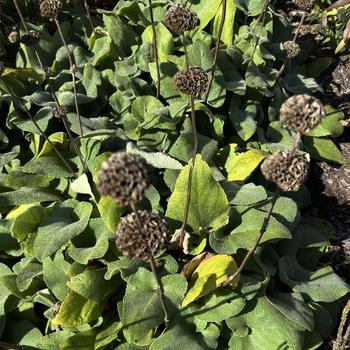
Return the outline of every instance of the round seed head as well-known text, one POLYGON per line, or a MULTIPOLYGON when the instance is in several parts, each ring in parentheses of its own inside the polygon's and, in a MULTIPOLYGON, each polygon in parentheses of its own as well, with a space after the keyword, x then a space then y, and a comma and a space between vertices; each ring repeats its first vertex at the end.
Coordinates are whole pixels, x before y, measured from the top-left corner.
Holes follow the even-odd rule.
POLYGON ((192 66, 187 69, 177 72, 173 78, 173 83, 176 89, 181 92, 190 95, 194 97, 198 97, 206 92, 208 84, 208 76, 206 72, 200 67, 192 66))
POLYGON ((46 66, 44 67, 44 71, 45 79, 51 78, 50 77, 52 76, 52 72, 50 67, 46 66))
POLYGON ((322 102, 314 97, 310 96, 306 94, 301 94, 292 96, 285 101, 282 105, 280 111, 280 121, 285 125, 291 130, 301 133, 304 133, 312 129, 318 125, 325 114, 322 102))
POLYGON ((116 243, 117 247, 122 253, 124 255, 131 259, 140 259, 145 261, 149 261, 151 253, 153 256, 166 247, 168 229, 166 221, 158 215, 145 211, 138 211, 139 222, 134 212, 122 218, 116 232, 116 243))
POLYGON ((307 178, 309 170, 309 163, 305 157, 300 155, 293 155, 291 151, 287 150, 280 150, 267 157, 261 165, 261 169, 262 173, 267 180, 275 183, 281 190, 286 192, 293 191, 298 191, 301 186, 303 185, 307 178))
POLYGON ((304 11, 310 11, 312 8, 314 4, 315 0, 292 0, 293 4, 298 8, 304 11))
POLYGON ((107 160, 102 163, 99 175, 98 191, 99 191, 101 195, 110 196, 116 201, 117 205, 121 207, 136 203, 143 198, 146 190, 149 186, 151 181, 151 169, 142 156, 125 152, 118 152, 111 155, 107 160))
POLYGON ((68 106, 64 105, 59 105, 61 106, 55 105, 52 110, 52 113, 54 117, 58 119, 66 117, 68 110, 68 106))
POLYGON ((11 44, 15 44, 17 43, 19 39, 19 35, 17 31, 12 31, 8 36, 8 40, 11 44))
POLYGON ((40 5, 40 10, 42 17, 49 18, 47 19, 53 20, 57 17, 62 8, 62 2, 59 0, 44 0, 40 5))
POLYGON ((287 41, 283 43, 283 50, 285 54, 288 59, 291 59, 297 56, 300 52, 301 51, 299 45, 293 41, 287 41))
POLYGON ((34 30, 31 30, 27 33, 23 34, 21 39, 22 43, 26 45, 27 46, 32 46, 38 43, 40 39, 40 33, 34 30))
POLYGON ((189 10, 185 5, 178 4, 171 5, 166 14, 164 21, 165 26, 172 31, 178 34, 182 34, 186 31, 194 30, 200 23, 200 21, 196 14, 189 10))

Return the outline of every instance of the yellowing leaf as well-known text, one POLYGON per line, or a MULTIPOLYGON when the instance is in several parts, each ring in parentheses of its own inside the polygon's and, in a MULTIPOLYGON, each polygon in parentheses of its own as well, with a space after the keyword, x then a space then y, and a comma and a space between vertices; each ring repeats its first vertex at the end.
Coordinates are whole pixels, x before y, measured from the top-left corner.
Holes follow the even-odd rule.
MULTIPOLYGON (((57 132, 49 136, 49 140, 50 140, 52 144, 60 144, 64 145, 65 144, 67 140, 67 136, 65 133, 61 132, 57 132)), ((50 143, 47 141, 45 141, 41 150, 41 151, 36 154, 34 158, 35 159, 40 157, 51 152, 52 151, 52 147, 50 143)))
MULTIPOLYGON (((201 297, 206 295, 217 288, 220 284, 227 280, 228 277, 233 274, 237 271, 237 266, 234 260, 231 256, 227 255, 217 255, 203 261, 194 272, 191 278, 189 286, 189 290, 182 303, 182 306, 186 306, 201 297)), ((237 284, 239 279, 239 275, 232 283, 233 287, 237 284)))
POLYGON ((230 153, 225 165, 228 175, 228 181, 245 181, 252 173, 257 167, 260 163, 265 157, 264 153, 259 150, 253 149, 246 152, 240 154, 236 154, 235 152, 236 144, 230 145, 230 153))

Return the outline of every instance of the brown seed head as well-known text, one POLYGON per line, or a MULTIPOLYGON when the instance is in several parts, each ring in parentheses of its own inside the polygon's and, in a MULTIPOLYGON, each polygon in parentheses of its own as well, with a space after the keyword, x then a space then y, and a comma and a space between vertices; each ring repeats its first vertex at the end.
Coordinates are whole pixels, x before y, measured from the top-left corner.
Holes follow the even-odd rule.
POLYGON ((52 20, 56 19, 58 15, 62 8, 62 2, 59 0, 44 0, 40 5, 40 10, 42 17, 48 18, 48 19, 52 20))
POLYGON ((325 114, 322 102, 314 97, 306 94, 301 94, 292 96, 285 101, 282 105, 280 111, 280 121, 285 125, 291 130, 298 132, 302 134, 312 129, 318 125, 325 114))
POLYGON ((267 180, 275 183, 281 190, 286 192, 293 191, 298 191, 301 186, 303 185, 307 178, 309 170, 309 163, 305 157, 300 155, 293 155, 290 150, 280 150, 267 157, 261 165, 261 169, 262 173, 267 180))
POLYGON ((283 43, 283 50, 285 54, 288 59, 291 59, 297 56, 300 52, 301 51, 299 45, 293 41, 287 41, 283 43))
POLYGON ((111 155, 107 160, 102 163, 99 175, 98 191, 104 196, 111 196, 116 202, 118 206, 122 207, 131 204, 135 204, 143 198, 146 190, 149 186, 151 181, 151 169, 142 156, 135 154, 124 152, 118 152, 111 155))
POLYGON ((185 5, 178 4, 171 5, 166 14, 164 21, 165 26, 172 31, 178 34, 182 34, 186 31, 194 30, 200 23, 200 21, 196 14, 189 10, 185 5))
POLYGON ((166 247, 168 229, 166 221, 158 215, 145 211, 138 211, 141 227, 140 226, 137 218, 134 212, 122 218, 116 232, 116 244, 121 253, 131 259, 140 259, 145 261, 149 261, 151 253, 153 256, 166 247))
POLYGON ((181 92, 190 95, 194 97, 198 97, 207 91, 208 84, 208 76, 206 72, 200 67, 192 66, 187 69, 177 72, 173 78, 173 83, 176 89, 181 92))
POLYGON ((298 8, 304 11, 310 11, 312 8, 314 4, 315 0, 292 0, 293 4, 298 8))
POLYGON ((26 45, 27 46, 32 46, 36 44, 40 41, 40 33, 34 30, 30 30, 28 33, 23 34, 21 39, 22 43, 26 45))
POLYGON ((5 69, 4 65, 0 62, 0 78, 3 73, 5 69))
POLYGON ((55 105, 52 110, 52 113, 54 117, 58 119, 66 117, 68 110, 68 106, 64 105, 59 105, 61 106, 55 105))

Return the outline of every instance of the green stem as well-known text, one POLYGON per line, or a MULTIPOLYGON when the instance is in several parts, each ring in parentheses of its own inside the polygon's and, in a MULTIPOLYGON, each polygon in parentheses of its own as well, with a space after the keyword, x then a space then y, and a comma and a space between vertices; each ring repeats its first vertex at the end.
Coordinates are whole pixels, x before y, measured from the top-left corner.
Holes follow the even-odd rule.
POLYGON ((223 0, 222 5, 222 10, 221 19, 219 27, 218 34, 215 51, 214 54, 213 64, 211 70, 209 81, 206 94, 205 97, 205 103, 207 103, 212 84, 214 77, 218 55, 219 51, 221 38, 226 18, 227 0, 223 0))
POLYGON ((157 76, 157 88, 156 86, 157 94, 157 98, 159 98, 160 94, 160 79, 161 81, 160 72, 159 59, 158 54, 157 35, 156 31, 156 27, 154 19, 152 4, 152 0, 149 0, 150 14, 152 28, 153 38, 153 46, 154 56, 156 64, 157 76))

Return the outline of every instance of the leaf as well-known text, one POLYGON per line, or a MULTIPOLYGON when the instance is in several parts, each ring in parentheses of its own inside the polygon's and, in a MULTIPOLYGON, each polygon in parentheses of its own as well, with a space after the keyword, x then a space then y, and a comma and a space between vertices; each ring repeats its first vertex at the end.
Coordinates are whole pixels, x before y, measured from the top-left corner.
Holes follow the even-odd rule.
MULTIPOLYGON (((169 31, 161 22, 160 22, 156 24, 156 33, 157 39, 158 57, 160 62, 167 62, 168 56, 173 52, 174 42, 172 34, 169 31)), ((143 42, 151 45, 150 48, 153 52, 153 31, 151 25, 146 28, 141 37, 143 42)), ((150 54, 153 56, 153 53, 150 54)))
POLYGON ((230 290, 226 289, 219 289, 210 294, 206 297, 201 298, 202 303, 191 303, 190 309, 193 315, 198 319, 208 322, 218 322, 226 320, 235 315, 241 312, 244 308, 246 303, 238 294, 234 293, 230 290))
POLYGON ((328 139, 319 138, 307 136, 304 137, 304 142, 308 150, 312 157, 318 160, 324 161, 328 161, 337 163, 342 164, 348 163, 348 161, 337 147, 334 142, 328 139))
POLYGON ((233 196, 233 199, 229 202, 232 204, 238 206, 240 205, 247 206, 263 201, 267 199, 267 195, 266 191, 263 186, 257 186, 253 183, 249 183, 242 186, 243 187, 238 187, 230 193, 229 197, 233 196))
POLYGON ((189 4, 189 6, 190 10, 194 12, 198 17, 200 19, 200 23, 199 28, 203 30, 214 17, 218 11, 222 0, 201 0, 189 4))
MULTIPOLYGON (((230 275, 234 274, 237 270, 237 266, 233 258, 227 255, 216 255, 201 262, 200 264, 193 273, 190 280, 189 289, 186 296, 182 302, 183 307, 188 305, 199 298, 206 295, 217 288, 217 286, 227 280, 230 275)), ((234 286, 238 283, 239 277, 238 275, 233 282, 232 280, 232 285, 234 286)))
MULTIPOLYGON (((255 241, 257 235, 261 229, 266 213, 260 211, 255 209, 250 209, 241 215, 241 224, 237 227, 228 235, 220 231, 213 232, 210 236, 210 244, 215 251, 219 253, 223 253, 232 254, 236 253, 238 249, 250 249, 255 241)), ((269 221, 267 228, 260 242, 260 244, 270 240, 285 239, 291 239, 291 235, 287 227, 278 221, 272 216, 269 221)))
POLYGON ((104 223, 111 232, 116 232, 117 227, 120 221, 121 211, 121 210, 117 205, 114 199, 103 195, 97 205, 102 219, 104 223))
MULTIPOLYGON (((226 16, 222 32, 221 39, 222 42, 227 45, 231 45, 233 43, 234 33, 234 23, 235 15, 236 11, 235 0, 227 0, 226 9, 226 16)), ((222 16, 222 7, 223 5, 221 4, 215 16, 213 26, 213 35, 214 37, 218 37, 219 28, 222 16)))
POLYGON ((336 274, 330 266, 323 267, 314 272, 309 271, 304 269, 297 263, 296 259, 290 256, 284 256, 279 263, 279 272, 281 280, 293 289, 293 291, 308 295, 313 301, 320 302, 333 302, 339 299, 348 293, 350 290, 349 286, 336 274))
POLYGON ((304 301, 302 295, 298 293, 275 293, 270 296, 266 296, 266 299, 284 315, 288 319, 296 323, 306 329, 310 331, 314 330, 314 324, 313 313, 311 309, 307 305, 304 301))
MULTIPOLYGON (((227 198, 224 191, 221 187, 214 179, 207 163, 203 161, 200 155, 197 154, 193 171, 192 190, 188 219, 188 223, 194 231, 198 232, 202 228, 217 228, 223 225, 227 220, 229 207, 227 198)), ((177 179, 174 191, 168 201, 168 206, 166 214, 168 218, 182 222, 184 213, 184 208, 187 191, 188 175, 190 165, 186 165, 181 172, 177 179)))
POLYGON ((236 144, 230 144, 230 153, 227 159, 225 166, 228 176, 228 181, 245 181, 253 172, 258 166, 265 157, 265 154, 259 150, 255 149, 249 150, 243 153, 235 154, 236 144))
POLYGON ((260 349, 281 349, 282 347, 298 350, 303 349, 303 331, 300 330, 295 323, 289 320, 262 295, 252 301, 246 312, 232 318, 227 321, 228 326, 234 332, 229 342, 229 350, 235 350, 260 349))
POLYGON ((86 266, 90 260, 101 258, 105 255, 109 247, 109 239, 114 237, 114 230, 113 234, 102 221, 101 218, 94 218, 89 220, 89 224, 84 233, 83 237, 78 237, 73 240, 72 244, 67 251, 69 256, 75 261, 86 266))
POLYGON ((243 111, 240 105, 241 105, 239 97, 233 96, 230 103, 229 112, 230 121, 236 130, 238 134, 242 140, 246 141, 252 137, 255 133, 257 129, 257 124, 256 119, 258 111, 257 102, 253 101, 247 101, 243 111))
POLYGON ((92 301, 98 304, 104 305, 107 301, 110 295, 114 293, 120 286, 120 279, 116 278, 113 278, 107 282, 104 278, 105 273, 105 269, 99 269, 97 270, 86 270, 82 273, 76 275, 71 278, 67 284, 70 289, 75 292, 87 299, 92 301))
POLYGON ((68 328, 77 327, 95 320, 99 317, 103 309, 103 306, 96 303, 83 297, 79 294, 71 290, 64 298, 57 315, 52 321, 53 324, 60 326, 64 329, 64 328, 68 328))
POLYGON ((40 261, 53 254, 65 244, 78 235, 83 232, 87 225, 92 211, 92 204, 85 202, 79 202, 76 200, 71 199, 65 201, 54 209, 42 222, 38 230, 38 234, 34 243, 34 250, 35 254, 40 261))
MULTIPOLYGON (((121 319, 124 327, 124 335, 128 342, 136 344, 140 343, 145 337, 154 331, 156 327, 162 323, 164 319, 164 314, 160 304, 159 296, 157 292, 157 286, 153 274, 149 271, 143 268, 139 268, 137 272, 130 277, 127 284, 123 302, 121 319)), ((170 314, 170 318, 174 313, 181 300, 186 292, 187 284, 183 276, 175 274, 162 277, 162 281, 166 298, 167 308, 170 314)))
POLYGON ((70 186, 72 190, 73 191, 77 193, 83 194, 87 194, 94 198, 90 184, 88 178, 86 174, 82 174, 82 175, 72 182, 70 186))
POLYGON ((143 151, 137 147, 137 146, 130 142, 129 142, 126 147, 127 152, 138 154, 144 157, 148 164, 149 164, 156 168, 163 169, 174 169, 179 170, 183 169, 183 167, 181 163, 175 159, 171 157, 170 156, 160 152, 147 152, 143 151))
POLYGON ((57 201, 61 200, 61 197, 53 191, 41 188, 23 188, 18 190, 14 191, 0 193, 0 206, 13 206, 25 204, 29 204, 45 202, 57 201))

